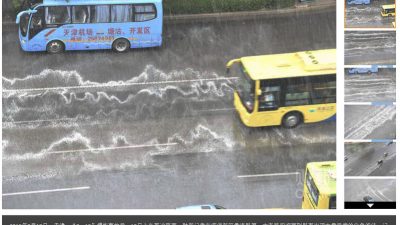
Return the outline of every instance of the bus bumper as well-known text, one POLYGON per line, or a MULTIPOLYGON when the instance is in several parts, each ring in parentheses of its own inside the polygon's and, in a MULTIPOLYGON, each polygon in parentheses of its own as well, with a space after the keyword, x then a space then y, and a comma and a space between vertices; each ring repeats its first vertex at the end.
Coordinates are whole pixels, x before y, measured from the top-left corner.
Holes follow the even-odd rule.
POLYGON ((239 116, 239 117, 245 126, 249 127, 253 127, 250 123, 250 119, 251 113, 250 115, 242 104, 241 100, 237 92, 235 92, 234 95, 234 106, 236 111, 239 116))

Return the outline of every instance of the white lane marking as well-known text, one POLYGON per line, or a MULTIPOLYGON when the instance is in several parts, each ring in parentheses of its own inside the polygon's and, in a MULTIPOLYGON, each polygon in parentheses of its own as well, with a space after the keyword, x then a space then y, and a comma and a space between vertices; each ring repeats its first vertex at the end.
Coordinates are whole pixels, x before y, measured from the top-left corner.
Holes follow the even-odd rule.
POLYGON ((43 193, 60 192, 70 191, 83 190, 87 190, 91 188, 89 186, 85 186, 83 187, 79 187, 65 188, 57 189, 43 190, 31 191, 23 192, 5 193, 1 195, 4 196, 10 196, 23 195, 36 194, 43 193))
POLYGON ((232 111, 236 109, 234 108, 222 108, 220 109, 211 109, 197 110, 197 112, 208 112, 223 111, 232 111))
POLYGON ((248 175, 242 175, 236 177, 238 178, 248 178, 265 177, 270 177, 283 176, 300 175, 300 172, 292 172, 290 173, 280 173, 264 174, 248 175))
POLYGON ((82 149, 72 150, 54 151, 46 152, 46 154, 59 154, 68 153, 83 152, 98 151, 117 150, 124 149, 143 148, 150 147, 154 147, 171 146, 179 144, 177 143, 167 143, 163 144, 158 144, 140 145, 127 146, 113 147, 96 148, 88 149, 82 149))
POLYGON ((7 121, 3 123, 6 123, 16 124, 29 123, 34 123, 47 122, 64 121, 71 121, 76 119, 74 118, 63 118, 59 119, 55 119, 41 120, 32 120, 28 121, 30 120, 24 121, 7 121))
POLYGON ((381 177, 375 176, 349 176, 345 177, 345 180, 392 180, 397 178, 394 176, 385 176, 381 177))
POLYGON ((6 89, 1 92, 6 93, 15 93, 13 92, 19 93, 37 91, 47 91, 56 90, 77 89, 98 88, 124 87, 134 86, 145 85, 170 84, 179 83, 186 83, 195 82, 210 81, 231 80, 235 80, 240 78, 238 77, 228 77, 226 78, 215 78, 193 79, 189 80, 167 81, 151 82, 133 83, 121 83, 113 84, 93 85, 73 86, 57 87, 41 88, 19 89, 12 89, 8 90, 6 89))

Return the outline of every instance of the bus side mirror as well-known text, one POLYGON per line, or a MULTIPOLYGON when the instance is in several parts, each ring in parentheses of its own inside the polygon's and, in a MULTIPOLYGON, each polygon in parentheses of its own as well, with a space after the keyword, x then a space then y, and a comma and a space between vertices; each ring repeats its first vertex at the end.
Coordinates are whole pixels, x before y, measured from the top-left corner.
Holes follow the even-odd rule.
POLYGON ((256 96, 261 96, 262 94, 262 90, 260 89, 258 89, 256 93, 258 95, 256 96))
POLYGON ((230 73, 230 69, 233 65, 233 64, 237 63, 241 61, 241 59, 236 59, 229 61, 226 65, 226 69, 227 67, 226 72, 228 75, 230 73))

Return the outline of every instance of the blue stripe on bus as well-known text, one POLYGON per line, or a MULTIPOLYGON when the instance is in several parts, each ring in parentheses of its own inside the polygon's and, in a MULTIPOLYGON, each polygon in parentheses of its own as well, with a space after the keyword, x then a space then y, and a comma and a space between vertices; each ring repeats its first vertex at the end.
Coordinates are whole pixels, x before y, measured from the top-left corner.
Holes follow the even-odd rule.
POLYGON ((394 105, 394 102, 371 102, 371 105, 374 106, 389 106, 394 105))
POLYGON ((336 118, 336 114, 331 117, 323 121, 326 122, 336 121, 337 117, 336 118))

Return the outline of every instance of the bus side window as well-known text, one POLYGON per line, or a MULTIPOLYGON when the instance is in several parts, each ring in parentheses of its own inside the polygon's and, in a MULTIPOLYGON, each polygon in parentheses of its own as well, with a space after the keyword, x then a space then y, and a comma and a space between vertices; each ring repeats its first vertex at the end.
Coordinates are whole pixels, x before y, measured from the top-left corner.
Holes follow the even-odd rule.
POLYGON ((38 9, 37 7, 37 12, 33 14, 31 19, 29 33, 30 33, 29 36, 30 40, 32 38, 41 31, 43 30, 44 26, 43 19, 44 21, 44 11, 43 7, 39 7, 38 9))
POLYGON ((134 18, 133 17, 133 6, 131 5, 115 5, 111 6, 111 22, 133 22, 134 18))
POLYGON ((110 6, 108 5, 98 5, 96 6, 91 6, 90 9, 91 19, 91 23, 108 23, 110 20, 110 6))
POLYGON ((64 6, 52 6, 50 7, 46 7, 46 11, 45 15, 46 19, 46 24, 49 25, 60 25, 64 24, 71 23, 71 16, 70 7, 64 6))
POLYGON ((306 78, 293 78, 287 80, 287 85, 285 99, 285 106, 310 105, 310 95, 309 88, 306 81, 306 78))
POLYGON ((89 23, 90 16, 90 12, 89 8, 91 8, 88 6, 74 6, 72 7, 73 17, 72 22, 75 23, 81 24, 84 23, 89 23))
POLYGON ((261 89, 262 93, 259 97, 259 111, 270 111, 279 109, 280 103, 281 87, 279 81, 269 80, 265 80, 267 81, 261 81, 261 89))
POLYGON ((321 104, 332 103, 336 103, 336 76, 334 75, 331 75, 327 76, 321 76, 313 77, 311 78, 312 88, 312 100, 313 104, 321 104))
POLYGON ((137 22, 141 22, 151 20, 155 18, 156 18, 156 11, 154 5, 150 4, 145 4, 147 5, 136 5, 134 6, 135 16, 135 21, 137 22))

